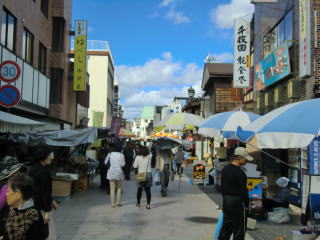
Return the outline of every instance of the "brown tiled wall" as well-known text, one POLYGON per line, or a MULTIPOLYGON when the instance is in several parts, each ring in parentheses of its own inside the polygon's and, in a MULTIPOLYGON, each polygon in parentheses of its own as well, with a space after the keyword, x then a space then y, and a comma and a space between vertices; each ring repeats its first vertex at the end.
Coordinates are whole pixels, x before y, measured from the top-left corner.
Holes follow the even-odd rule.
MULTIPOLYGON (((76 93, 72 91, 72 83, 68 79, 69 63, 70 41, 69 33, 71 30, 72 4, 72 0, 49 0, 49 5, 48 18, 41 12, 40 7, 41 0, 0 0, 0 15, 1 17, 3 8, 5 8, 13 14, 17 20, 15 54, 21 57, 22 55, 22 46, 23 28, 26 27, 34 36, 34 48, 33 67, 37 69, 38 67, 39 40, 47 49, 47 69, 46 74, 50 79, 51 75, 50 70, 53 67, 63 68, 64 72, 64 77, 62 87, 62 104, 50 104, 49 115, 53 117, 65 120, 70 122, 75 123, 76 93), (63 53, 51 53, 52 31, 52 17, 61 17, 65 19, 65 44, 63 53)), ((1 18, 0 16, 0 26, 1 28, 1 18)))

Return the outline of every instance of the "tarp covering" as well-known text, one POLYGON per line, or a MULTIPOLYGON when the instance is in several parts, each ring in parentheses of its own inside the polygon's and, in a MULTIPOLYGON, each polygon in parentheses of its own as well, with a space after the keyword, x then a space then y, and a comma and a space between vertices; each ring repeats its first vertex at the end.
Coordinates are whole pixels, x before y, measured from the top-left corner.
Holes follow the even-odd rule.
POLYGON ((22 133, 26 133, 36 131, 43 131, 44 129, 45 123, 40 122, 29 119, 12 114, 1 111, 0 112, 0 132, 22 133))
MULTIPOLYGON (((49 131, 37 133, 17 134, 12 134, 8 137, 13 141, 32 145, 42 144, 46 144, 50 146, 67 146, 71 147, 76 146, 82 144, 91 143, 95 141, 99 138, 98 133, 98 128, 91 127, 93 128, 87 128, 75 130, 71 130, 49 131)), ((105 128, 104 131, 108 131, 105 128)))

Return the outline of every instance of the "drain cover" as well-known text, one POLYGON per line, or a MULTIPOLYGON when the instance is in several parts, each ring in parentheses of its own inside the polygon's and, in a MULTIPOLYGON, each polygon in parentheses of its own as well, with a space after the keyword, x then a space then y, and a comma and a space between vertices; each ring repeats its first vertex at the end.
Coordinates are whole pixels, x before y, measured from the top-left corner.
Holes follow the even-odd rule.
POLYGON ((198 216, 193 216, 195 217, 189 217, 184 219, 187 221, 198 223, 211 224, 218 222, 217 221, 217 219, 215 218, 206 217, 198 216))

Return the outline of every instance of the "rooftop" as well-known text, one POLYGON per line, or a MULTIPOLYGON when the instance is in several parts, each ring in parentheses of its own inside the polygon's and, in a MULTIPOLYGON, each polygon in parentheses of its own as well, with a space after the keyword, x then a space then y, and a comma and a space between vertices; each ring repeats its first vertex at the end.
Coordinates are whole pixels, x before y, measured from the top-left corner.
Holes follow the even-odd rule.
POLYGON ((206 63, 204 67, 202 83, 202 88, 203 90, 206 86, 210 78, 215 77, 229 77, 233 76, 233 64, 231 63, 206 63))
POLYGON ((143 119, 154 120, 155 114, 156 109, 155 106, 144 106, 141 114, 141 119, 143 119))

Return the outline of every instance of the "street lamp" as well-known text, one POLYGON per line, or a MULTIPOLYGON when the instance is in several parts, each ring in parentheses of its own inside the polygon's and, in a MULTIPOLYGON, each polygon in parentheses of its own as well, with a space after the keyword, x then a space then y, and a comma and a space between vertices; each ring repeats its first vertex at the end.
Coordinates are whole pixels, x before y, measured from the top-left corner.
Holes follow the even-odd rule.
POLYGON ((195 94, 195 90, 192 88, 192 85, 188 90, 188 95, 190 99, 194 98, 195 94))

